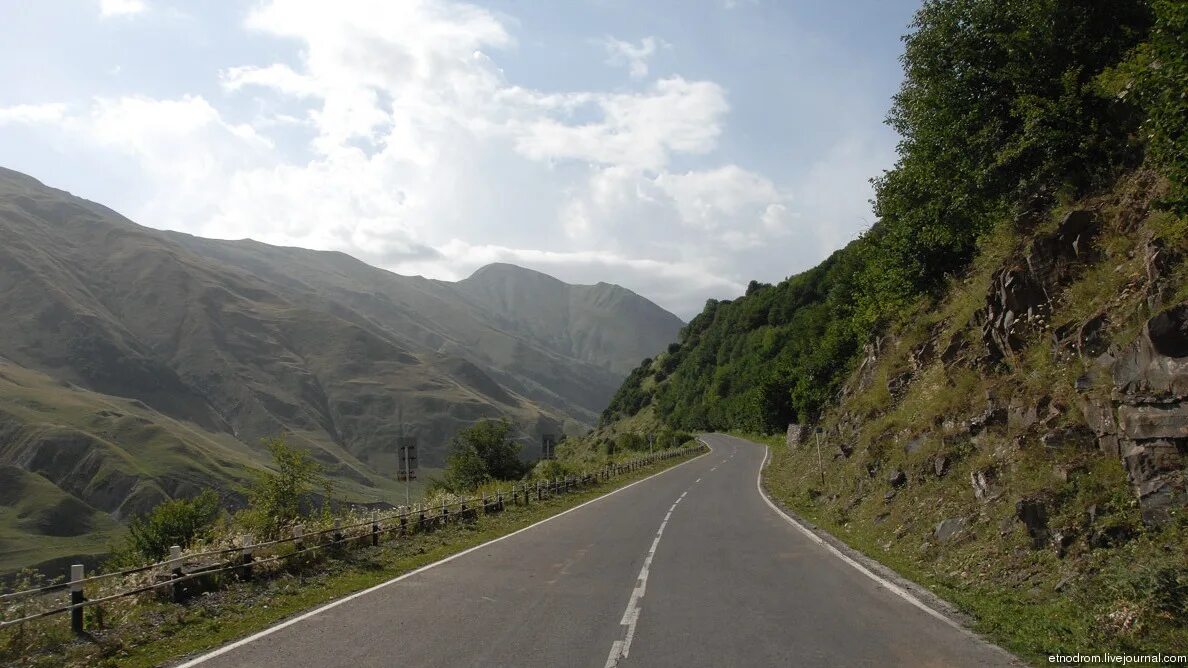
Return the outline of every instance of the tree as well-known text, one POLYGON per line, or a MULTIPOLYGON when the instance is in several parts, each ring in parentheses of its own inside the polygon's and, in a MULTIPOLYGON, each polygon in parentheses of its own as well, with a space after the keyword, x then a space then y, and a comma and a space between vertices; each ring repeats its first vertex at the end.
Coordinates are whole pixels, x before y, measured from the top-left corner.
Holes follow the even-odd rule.
POLYGON ((127 549, 142 561, 158 561, 168 556, 171 546, 176 545, 186 548, 208 531, 220 513, 220 500, 218 494, 209 489, 192 499, 177 499, 166 501, 156 506, 149 514, 138 516, 131 521, 126 543, 127 549))
POLYGON ((459 492, 472 491, 491 479, 485 463, 474 447, 469 444, 463 444, 455 447, 447 458, 445 474, 440 486, 451 492, 459 492))
POLYGON ((249 492, 250 509, 245 522, 268 534, 302 516, 302 500, 316 490, 323 491, 324 503, 328 504, 334 487, 324 473, 324 468, 305 451, 294 449, 287 444, 282 436, 265 440, 265 445, 272 457, 275 471, 267 470, 259 473, 249 492))
POLYGON ((509 421, 488 419, 479 422, 458 432, 452 440, 444 478, 440 483, 449 490, 456 492, 473 490, 489 479, 512 480, 522 477, 527 469, 519 457, 520 446, 511 439, 512 425, 509 421))

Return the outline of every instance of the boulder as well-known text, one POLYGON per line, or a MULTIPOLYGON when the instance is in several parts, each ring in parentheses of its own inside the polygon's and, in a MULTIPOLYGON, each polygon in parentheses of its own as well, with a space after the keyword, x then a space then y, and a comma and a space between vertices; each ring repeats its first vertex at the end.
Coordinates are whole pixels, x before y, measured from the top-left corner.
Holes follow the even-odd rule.
POLYGON ((1092 242, 1099 229, 1097 213, 1090 210, 1074 210, 1066 214, 1053 234, 1038 237, 1032 241, 1025 254, 1027 265, 1031 273, 1050 284, 1060 284, 1068 279, 1073 266, 1092 260, 1095 255, 1092 242))
POLYGON ((971 472, 970 478, 975 497, 981 502, 986 503, 997 498, 1000 494, 996 484, 997 480, 997 472, 992 468, 988 468, 971 472))
POLYGON ((1129 439, 1137 440, 1150 439, 1188 439, 1188 403, 1165 405, 1121 405, 1118 409, 1118 423, 1120 434, 1129 439))
POLYGON ((789 423, 787 427, 786 436, 786 445, 791 449, 797 449, 802 440, 805 429, 802 425, 791 423, 789 423))
POLYGON ((947 542, 959 533, 967 529, 969 524, 967 518, 950 518, 942 521, 937 524, 934 530, 934 536, 938 542, 947 542))
POLYGON ((1168 440, 1159 439, 1139 442, 1128 442, 1123 452, 1123 459, 1132 488, 1139 501, 1144 522, 1153 525, 1161 524, 1169 520, 1172 509, 1188 505, 1188 489, 1185 482, 1184 452, 1186 441, 1175 442, 1168 440))
POLYGON ((1123 394, 1133 396, 1170 395, 1174 397, 1188 397, 1188 304, 1181 304, 1149 319, 1137 340, 1120 353, 1114 361, 1111 370, 1116 389, 1123 394))
POLYGON ((1032 547, 1036 549, 1042 548, 1049 538, 1047 510, 1046 501, 1038 497, 1031 497, 1019 500, 1016 504, 1016 518, 1025 525, 1028 535, 1032 542, 1032 547))
POLYGON ((1081 325, 1077 333, 1076 348, 1081 357, 1088 359, 1095 358, 1105 353, 1108 346, 1107 329, 1109 322, 1107 315, 1103 313, 1092 317, 1081 325))
POLYGON ((888 476, 887 481, 893 488, 900 488, 907 484, 907 477, 905 473, 902 469, 898 469, 888 476))
POLYGON ((1112 525, 1092 531, 1088 540, 1090 547, 1094 549, 1100 549, 1117 547, 1131 540, 1134 536, 1134 532, 1131 527, 1124 525, 1112 525))
POLYGON ((934 459, 933 465, 935 474, 939 477, 943 477, 948 470, 950 463, 948 458, 944 456, 939 456, 934 459))
POLYGON ((1096 438, 1094 433, 1086 427, 1078 425, 1049 431, 1039 437, 1044 448, 1060 450, 1073 449, 1089 450, 1096 446, 1096 438))

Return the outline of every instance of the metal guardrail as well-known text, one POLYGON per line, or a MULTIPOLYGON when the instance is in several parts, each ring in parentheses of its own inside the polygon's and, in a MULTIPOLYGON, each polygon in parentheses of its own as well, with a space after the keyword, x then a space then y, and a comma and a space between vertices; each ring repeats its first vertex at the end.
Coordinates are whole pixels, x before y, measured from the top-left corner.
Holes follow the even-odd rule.
MULTIPOLYGON (((182 584, 196 579, 237 570, 240 580, 251 580, 255 566, 282 561, 319 550, 344 547, 369 538, 372 546, 378 546, 384 534, 395 532, 401 537, 449 525, 451 514, 458 520, 477 519, 480 507, 484 514, 503 512, 505 505, 505 494, 501 488, 489 496, 485 493, 430 507, 420 504, 404 511, 382 516, 373 512, 371 519, 345 525, 336 520, 333 527, 305 534, 303 525, 295 525, 290 536, 256 544, 250 534, 240 535, 239 545, 183 555, 180 546, 172 546, 170 559, 131 568, 86 577, 83 565, 72 565, 68 581, 0 595, 0 603, 9 603, 68 590, 71 595, 71 603, 9 620, 0 620, 0 629, 71 612, 73 632, 82 634, 84 630, 83 611, 86 607, 169 587, 175 601, 185 600, 182 584), (159 569, 170 573, 169 578, 92 599, 85 598, 86 585, 110 579, 135 575, 159 569), (228 563, 209 564, 187 572, 185 564, 202 558, 239 556, 228 563), (256 550, 292 543, 294 551, 257 559, 256 550), (370 529, 349 535, 345 533, 362 527, 370 529), (328 535, 331 540, 322 543, 321 538, 328 535)), ((531 505, 534 494, 537 501, 639 470, 657 462, 688 454, 705 446, 696 446, 661 452, 619 464, 609 465, 594 473, 529 483, 514 483, 509 490, 512 505, 531 505)))

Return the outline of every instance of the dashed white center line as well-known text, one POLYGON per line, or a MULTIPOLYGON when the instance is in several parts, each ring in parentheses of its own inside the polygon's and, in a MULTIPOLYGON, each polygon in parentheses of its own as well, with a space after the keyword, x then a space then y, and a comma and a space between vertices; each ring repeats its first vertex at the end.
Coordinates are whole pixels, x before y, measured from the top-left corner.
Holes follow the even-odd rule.
POLYGON ((615 668, 620 660, 628 656, 641 609, 639 603, 646 591, 646 586, 652 561, 665 528, 674 510, 687 494, 689 490, 685 490, 676 500, 668 510, 658 530, 649 550, 637 579, 637 583, 630 597, 620 624, 627 627, 624 638, 613 642, 604 668, 615 668))

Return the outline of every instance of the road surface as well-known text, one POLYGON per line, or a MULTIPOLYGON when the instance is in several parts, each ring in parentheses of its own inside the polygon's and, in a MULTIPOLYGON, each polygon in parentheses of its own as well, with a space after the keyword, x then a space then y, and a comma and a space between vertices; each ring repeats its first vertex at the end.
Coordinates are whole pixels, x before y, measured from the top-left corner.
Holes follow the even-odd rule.
POLYGON ((910 603, 807 537, 762 498, 755 482, 766 453, 762 446, 723 435, 704 436, 712 452, 541 524, 257 636, 191 662, 202 667, 401 666, 623 666, 983 666, 1014 665, 1009 655, 910 603))

